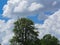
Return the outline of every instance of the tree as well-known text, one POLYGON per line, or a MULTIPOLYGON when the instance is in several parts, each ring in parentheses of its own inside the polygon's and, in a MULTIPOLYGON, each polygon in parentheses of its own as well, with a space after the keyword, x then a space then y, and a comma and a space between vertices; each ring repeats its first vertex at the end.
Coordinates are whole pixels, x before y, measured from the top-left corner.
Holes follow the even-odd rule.
POLYGON ((54 36, 50 36, 52 35, 48 34, 44 36, 41 40, 41 45, 60 45, 58 39, 54 36))
POLYGON ((18 19, 14 24, 14 30, 13 28, 14 35, 12 39, 10 41, 10 45, 35 45, 37 43, 34 43, 40 40, 37 38, 38 34, 34 29, 35 29, 34 24, 30 19, 22 18, 20 19, 18 19))

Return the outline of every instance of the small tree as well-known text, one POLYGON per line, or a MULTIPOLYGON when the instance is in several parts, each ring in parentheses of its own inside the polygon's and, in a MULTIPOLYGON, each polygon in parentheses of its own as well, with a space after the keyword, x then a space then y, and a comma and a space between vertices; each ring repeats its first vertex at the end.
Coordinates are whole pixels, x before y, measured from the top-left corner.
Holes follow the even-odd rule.
POLYGON ((13 37, 10 41, 10 45, 35 45, 35 43, 38 39, 37 36, 38 36, 37 32, 34 31, 35 27, 34 28, 34 24, 30 19, 22 18, 20 19, 19 19, 13 24, 15 25, 13 31, 15 35, 13 37))
POLYGON ((52 36, 49 34, 45 35, 41 40, 41 45, 59 45, 59 42, 57 38, 53 36, 52 36))

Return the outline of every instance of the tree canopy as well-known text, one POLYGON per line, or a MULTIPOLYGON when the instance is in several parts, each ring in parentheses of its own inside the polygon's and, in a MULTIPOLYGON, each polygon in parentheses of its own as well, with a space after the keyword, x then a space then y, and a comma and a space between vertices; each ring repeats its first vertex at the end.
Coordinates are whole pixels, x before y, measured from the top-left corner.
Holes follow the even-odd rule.
POLYGON ((55 36, 51 36, 51 34, 46 34, 41 40, 41 45, 59 45, 59 41, 55 36))
POLYGON ((34 24, 33 21, 29 20, 31 19, 22 18, 20 19, 19 19, 13 24, 15 25, 13 31, 15 35, 13 37, 10 41, 11 43, 11 45, 35 45, 35 42, 39 39, 37 38, 38 34, 35 30, 34 24))

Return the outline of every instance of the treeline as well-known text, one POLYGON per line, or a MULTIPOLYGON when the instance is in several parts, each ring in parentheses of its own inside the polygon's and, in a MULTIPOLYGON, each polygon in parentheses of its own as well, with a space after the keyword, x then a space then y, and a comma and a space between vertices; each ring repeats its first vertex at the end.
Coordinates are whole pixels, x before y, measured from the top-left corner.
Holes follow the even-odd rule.
POLYGON ((13 30, 14 34, 13 38, 11 39, 10 40, 10 44, 8 45, 60 45, 59 41, 55 36, 51 36, 51 34, 46 34, 45 37, 44 35, 42 39, 39 39, 38 37, 38 33, 40 32, 35 31, 35 29, 33 21, 29 20, 31 19, 24 18, 20 18, 22 19, 18 19, 14 24, 15 25, 13 30))

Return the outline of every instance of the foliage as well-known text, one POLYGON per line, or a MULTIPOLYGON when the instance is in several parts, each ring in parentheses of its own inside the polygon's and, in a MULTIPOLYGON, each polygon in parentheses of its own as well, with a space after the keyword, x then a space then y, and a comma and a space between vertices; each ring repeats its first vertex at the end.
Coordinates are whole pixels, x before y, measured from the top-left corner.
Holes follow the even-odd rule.
POLYGON ((41 45, 59 45, 59 42, 57 38, 53 36, 52 36, 49 34, 45 35, 41 40, 41 45))
POLYGON ((10 45, 35 45, 35 42, 39 39, 37 38, 38 34, 39 33, 35 32, 34 28, 35 30, 34 24, 30 19, 22 18, 20 19, 19 19, 13 24, 15 25, 13 31, 15 35, 13 37, 10 41, 10 45))

